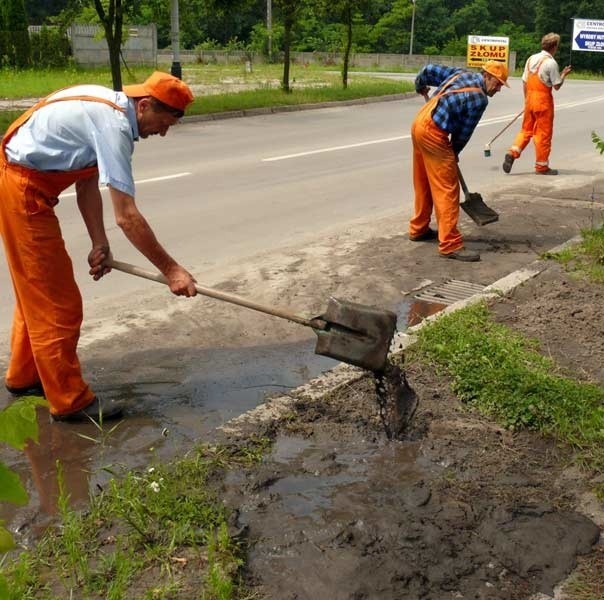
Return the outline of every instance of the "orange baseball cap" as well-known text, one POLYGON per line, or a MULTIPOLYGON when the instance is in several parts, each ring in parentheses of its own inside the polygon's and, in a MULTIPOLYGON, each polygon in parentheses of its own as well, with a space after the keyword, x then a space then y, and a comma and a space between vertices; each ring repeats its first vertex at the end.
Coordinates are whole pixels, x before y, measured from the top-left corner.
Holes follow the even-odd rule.
POLYGON ((141 84, 136 84, 123 86, 123 91, 128 97, 137 98, 151 96, 170 107, 184 112, 187 106, 193 101, 194 97, 192 92, 189 86, 176 77, 164 72, 156 71, 141 84))
POLYGON ((507 66, 504 62, 492 60, 487 62, 482 66, 482 70, 488 73, 497 79, 502 84, 509 88, 509 84, 507 83, 508 75, 508 70, 507 66))

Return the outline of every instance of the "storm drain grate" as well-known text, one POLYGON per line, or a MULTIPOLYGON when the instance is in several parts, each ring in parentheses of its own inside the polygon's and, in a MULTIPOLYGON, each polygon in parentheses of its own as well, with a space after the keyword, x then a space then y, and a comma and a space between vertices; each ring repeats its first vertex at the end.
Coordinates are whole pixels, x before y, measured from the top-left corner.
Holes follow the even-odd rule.
POLYGON ((449 305, 460 300, 463 300, 483 291, 485 286, 473 283, 456 280, 448 280, 443 283, 431 286, 418 293, 415 298, 419 300, 449 305))

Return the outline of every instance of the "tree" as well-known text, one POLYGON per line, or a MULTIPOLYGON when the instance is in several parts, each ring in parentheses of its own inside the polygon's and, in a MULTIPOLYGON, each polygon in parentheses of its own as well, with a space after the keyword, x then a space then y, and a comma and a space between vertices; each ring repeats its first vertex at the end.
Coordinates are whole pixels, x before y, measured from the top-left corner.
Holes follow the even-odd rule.
POLYGON ((19 68, 24 68, 29 66, 31 61, 31 54, 28 27, 28 20, 25 8, 24 0, 4 0, 4 5, 3 9, 4 19, 3 27, 5 32, 3 48, 4 55, 9 66, 19 68))
POLYGON ((291 92, 290 81, 290 54, 291 50, 294 26, 296 25, 297 19, 300 12, 304 6, 306 0, 274 0, 274 6, 279 10, 284 29, 283 38, 284 66, 281 86, 283 91, 287 92, 291 92))
POLYGON ((326 14, 338 20, 344 27, 342 78, 343 89, 346 89, 348 85, 348 76, 350 57, 353 45, 353 36, 357 17, 361 15, 363 10, 367 10, 371 4, 370 0, 336 0, 331 2, 327 0, 324 5, 324 9, 326 14))
POLYGON ((107 11, 100 0, 94 0, 94 5, 104 30, 109 52, 109 58, 114 90, 118 91, 122 91, 122 82, 120 61, 122 40, 123 12, 122 0, 108 0, 107 11))

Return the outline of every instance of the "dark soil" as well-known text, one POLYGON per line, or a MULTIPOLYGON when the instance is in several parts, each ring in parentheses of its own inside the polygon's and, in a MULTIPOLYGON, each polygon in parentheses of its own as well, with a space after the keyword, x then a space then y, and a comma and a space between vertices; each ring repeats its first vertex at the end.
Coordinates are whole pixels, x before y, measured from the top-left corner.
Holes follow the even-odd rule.
MULTIPOLYGON (((406 374, 420 401, 407 441, 388 441, 378 413, 373 378, 367 374, 318 400, 302 395, 291 399, 286 412, 269 425, 255 426, 255 433, 275 436, 273 452, 258 469, 231 474, 225 488, 226 501, 235 511, 233 526, 246 534, 250 551, 244 579, 258 597, 283 600, 320 599, 528 599, 539 593, 552 597, 555 587, 575 568, 579 555, 602 556, 601 552, 591 553, 604 523, 601 510, 585 515, 585 500, 590 478, 602 475, 569 468, 572 458, 569 450, 529 432, 510 432, 466 409, 450 391, 449 382, 428 369, 415 365, 407 366, 406 374)), ((540 342, 544 353, 551 355, 564 370, 582 379, 602 383, 604 356, 604 322, 601 311, 601 287, 569 276, 553 263, 547 271, 492 306, 496 318, 540 342)))

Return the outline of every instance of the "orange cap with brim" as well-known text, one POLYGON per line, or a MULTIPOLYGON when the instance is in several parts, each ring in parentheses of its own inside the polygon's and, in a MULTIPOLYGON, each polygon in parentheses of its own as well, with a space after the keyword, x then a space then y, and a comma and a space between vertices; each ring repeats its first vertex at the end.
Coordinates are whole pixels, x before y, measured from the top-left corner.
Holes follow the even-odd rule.
POLYGON ((128 97, 137 98, 151 96, 170 107, 184 112, 187 106, 193 101, 194 97, 192 92, 189 86, 176 77, 164 72, 156 71, 141 84, 128 85, 123 87, 123 91, 128 97))
POLYGON ((492 60, 486 62, 482 67, 483 70, 491 75, 497 79, 502 84, 509 88, 509 84, 507 83, 508 75, 508 70, 507 66, 504 62, 492 60))

